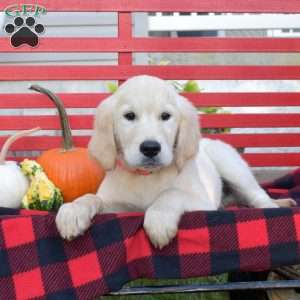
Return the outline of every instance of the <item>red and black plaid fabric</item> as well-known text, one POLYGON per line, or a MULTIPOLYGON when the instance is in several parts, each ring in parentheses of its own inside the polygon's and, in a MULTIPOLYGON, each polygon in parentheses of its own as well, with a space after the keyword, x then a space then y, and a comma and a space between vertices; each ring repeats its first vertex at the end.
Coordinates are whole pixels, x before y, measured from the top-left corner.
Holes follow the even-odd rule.
POLYGON ((262 185, 268 192, 272 197, 281 198, 291 197, 297 201, 298 206, 300 206, 300 168, 296 169, 293 173, 289 174, 271 182, 267 183, 265 183, 262 185))
MULTIPOLYGON (((258 271, 270 269, 280 266, 300 263, 300 208, 263 209, 243 209, 228 211, 195 212, 186 214, 182 219, 177 237, 170 245, 161 250, 152 247, 143 230, 143 214, 105 214, 97 216, 93 225, 85 235, 70 242, 65 242, 59 237, 55 224, 55 215, 50 213, 27 211, 23 210, 19 211, 2 208, 0 212, 0 299, 65 299, 90 299, 120 289, 126 282, 140 277, 149 278, 183 278, 216 274, 234 271, 258 271)), ((296 200, 300 201, 299 192, 294 193, 296 187, 292 183, 299 183, 299 170, 292 175, 282 178, 283 181, 275 181, 276 185, 266 184, 266 189, 289 189, 296 200)))

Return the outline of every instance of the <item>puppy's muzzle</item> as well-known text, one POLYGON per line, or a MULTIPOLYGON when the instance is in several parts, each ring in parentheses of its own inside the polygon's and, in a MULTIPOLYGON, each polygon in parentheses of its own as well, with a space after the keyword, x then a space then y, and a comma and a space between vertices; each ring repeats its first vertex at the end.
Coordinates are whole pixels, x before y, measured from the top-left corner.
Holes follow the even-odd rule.
POLYGON ((140 152, 145 156, 149 158, 154 158, 159 152, 160 154, 161 149, 161 145, 157 141, 151 140, 147 140, 142 143, 141 142, 140 148, 140 152))

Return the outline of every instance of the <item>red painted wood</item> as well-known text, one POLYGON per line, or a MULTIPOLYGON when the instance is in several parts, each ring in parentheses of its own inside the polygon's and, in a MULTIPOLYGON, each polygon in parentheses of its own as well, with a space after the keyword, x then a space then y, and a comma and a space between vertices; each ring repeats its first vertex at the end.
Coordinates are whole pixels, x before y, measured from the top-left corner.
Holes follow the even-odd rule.
MULTIPOLYGON (((62 143, 62 138, 58 136, 28 136, 30 137, 25 137, 21 139, 20 139, 13 144, 11 145, 10 150, 15 151, 24 151, 43 150, 41 151, 47 150, 53 148, 61 147, 62 143)), ((73 136, 73 141, 75 146, 80 147, 87 147, 88 142, 90 138, 90 136, 73 136)), ((7 137, 0 137, 0 149, 7 137)))
MULTIPOLYGON (((248 162, 250 166, 255 167, 299 167, 300 163, 300 154, 298 153, 283 153, 285 154, 277 153, 253 153, 249 154, 246 154, 242 155, 244 159, 248 162)), ((8 157, 7 160, 23 161, 22 160, 27 157, 28 157, 32 159, 36 159, 36 157, 35 156, 25 155, 26 156, 8 157)))
POLYGON ((227 133, 225 134, 204 134, 203 136, 213 139, 219 139, 232 145, 236 147, 300 147, 300 133, 289 133, 255 134, 233 134, 227 133))
POLYGON ((59 66, 24 66, 6 65, 0 67, 0 80, 16 81, 21 80, 125 80, 130 77, 143 74, 146 74, 160 77, 164 79, 190 79, 213 80, 233 80, 237 79, 246 80, 270 80, 275 79, 280 80, 287 80, 300 79, 300 66, 108 66, 70 66, 68 65, 63 67, 59 66))
MULTIPOLYGON (((221 114, 201 115, 201 124, 202 128, 257 128, 272 127, 276 128, 283 127, 300 127, 300 114, 294 114, 291 113, 287 114, 221 114)), ((0 116, 0 130, 16 130, 27 129, 32 127, 39 126, 43 129, 60 129, 59 121, 57 116, 0 116)), ((93 124, 93 115, 69 115, 71 126, 74 129, 91 129, 93 124)))
POLYGON ((186 97, 196 106, 203 107, 210 106, 233 107, 271 106, 300 106, 300 93, 294 93, 296 92, 288 93, 267 92, 257 93, 206 93, 188 93, 182 94, 186 97))
MULTIPOLYGON (((39 126, 43 129, 60 129, 59 120, 57 116, 0 116, 0 130, 19 130, 31 128, 39 126)), ((93 116, 89 115, 90 116, 85 116, 79 115, 81 116, 69 116, 70 124, 72 129, 91 129, 93 125, 93 116)))
MULTIPOLYGON (((274 106, 300 106, 300 93, 293 92, 291 93, 270 93, 266 92, 264 93, 184 93, 183 95, 197 106, 200 107, 214 106, 229 107, 274 106)), ((38 94, 33 94, 0 94, 0 108, 10 109, 19 108, 53 108, 53 104, 45 96, 38 94)), ((104 99, 110 95, 106 93, 61 93, 63 94, 58 94, 62 100, 66 108, 94 108, 104 99)))
MULTIPOLYGON (((250 12, 300 12, 300 0, 270 0, 266 2, 255 0, 205 0, 201 1, 191 0, 174 1, 170 0, 150 0, 146 1, 136 0, 113 0, 109 1, 99 0, 85 1, 57 0, 49 1, 41 0, 39 4, 45 5, 48 10, 67 11, 119 11, 119 38, 41 38, 40 47, 32 50, 38 52, 119 52, 119 66, 62 66, 0 66, 0 80, 90 80, 116 80, 123 81, 132 76, 140 74, 149 74, 168 79, 250 79, 300 79, 300 66, 132 66, 132 52, 270 52, 300 52, 300 39, 295 38, 282 40, 278 38, 267 39, 261 38, 187 38, 183 39, 143 38, 132 38, 131 11, 155 11, 250 12)), ((299 98, 296 93, 270 94, 258 93, 230 94, 213 93, 187 95, 197 106, 272 106, 299 105, 299 98)), ((235 114, 230 115, 202 115, 202 127, 244 127, 300 127, 300 114, 235 114)), ((238 147, 262 147, 299 146, 300 134, 242 134, 208 135, 213 138, 220 138, 238 147)), ((59 129, 59 124, 57 116, 0 116, 0 130, 23 129, 39 125, 44 129, 59 129)), ((300 166, 299 153, 261 153, 259 154, 244 154, 245 158, 254 166, 300 166)), ((0 95, 0 108, 35 107, 54 107, 39 95, 20 95, 0 95)), ((27 137, 15 143, 13 150, 45 149, 60 146, 61 137, 27 137)), ((61 95, 67 107, 95 107, 106 95, 68 95, 61 95)), ((72 129, 88 129, 92 127, 93 116, 70 116, 72 129)), ((8 38, 0 38, 0 52, 29 52, 27 46, 17 50, 10 47, 8 38)), ((76 145, 85 146, 89 137, 74 137, 76 145)), ((6 0, 0 3, 4 6, 12 3, 6 0)), ((1 136, 0 143, 5 140, 1 136)))
POLYGON ((118 58, 118 64, 121 65, 131 65, 132 63, 132 53, 127 52, 129 53, 119 53, 118 58))
POLYGON ((202 115, 201 118, 202 120, 200 125, 204 128, 225 128, 223 127, 232 128, 266 128, 292 127, 300 127, 300 114, 291 114, 293 113, 285 114, 276 114, 269 113, 265 114, 220 114, 202 115))
MULTIPOLYGON (((132 38, 132 17, 131 13, 125 13, 121 12, 119 13, 118 14, 118 39, 126 39, 130 41, 132 38)), ((133 56, 131 52, 127 51, 128 52, 123 52, 118 54, 118 65, 122 66, 123 65, 132 65, 133 56)), ((118 81, 119 85, 125 80, 120 80, 118 81)))
MULTIPOLYGON (((278 0, 270 0, 263 2, 259 0, 200 0, 183 0, 179 1, 169 0, 145 0, 109 0, 91 0, 87 1, 81 0, 50 0, 39 0, 38 4, 42 5, 47 8, 48 11, 121 11, 125 12, 134 11, 142 11, 146 12, 151 11, 161 11, 165 12, 169 11, 202 12, 276 12, 281 13, 288 12, 293 13, 300 12, 300 2, 297 0, 290 0, 286 1, 278 0)), ((1 0, 1 9, 3 9, 7 6, 16 3, 9 0, 1 0)))
MULTIPOLYGON (((29 94, 0 94, 0 108, 10 109, 25 108, 54 108, 53 103, 45 96, 40 94, 34 93, 36 94, 31 93, 29 94)), ((104 99, 111 94, 103 93, 65 93, 63 94, 58 94, 63 102, 66 108, 94 108, 104 99)))
MULTIPOLYGON (((52 37, 40 39, 39 47, 34 48, 28 47, 23 47, 15 48, 11 47, 8 37, 0 38, 0 52, 9 52, 13 53, 22 52, 109 52, 198 52, 264 52, 272 53, 289 52, 300 52, 300 38, 137 38, 131 39, 128 34, 126 26, 121 26, 121 34, 125 33, 119 38, 89 38, 85 37, 77 38, 56 38, 52 37)), ((122 24, 126 24, 122 20, 122 24)))
POLYGON ((121 12, 119 13, 118 14, 118 39, 125 40, 130 40, 132 37, 132 18, 131 13, 125 12, 121 12))
POLYGON ((253 154, 251 153, 242 155, 245 160, 253 167, 284 167, 282 166, 291 167, 299 167, 300 165, 300 153, 257 153, 253 154))
MULTIPOLYGON (((214 139, 219 139, 224 141, 236 147, 300 147, 300 134, 288 133, 264 134, 229 134, 205 134, 202 136, 214 139)), ((28 136, 30 137, 25 137, 17 141, 11 146, 11 150, 16 151, 44 150, 50 149, 51 148, 60 147, 62 141, 61 137, 57 136, 28 136)), ((73 136, 74 144, 79 147, 86 147, 91 136, 73 136)), ((0 149, 7 137, 1 136, 0 139, 0 149)))

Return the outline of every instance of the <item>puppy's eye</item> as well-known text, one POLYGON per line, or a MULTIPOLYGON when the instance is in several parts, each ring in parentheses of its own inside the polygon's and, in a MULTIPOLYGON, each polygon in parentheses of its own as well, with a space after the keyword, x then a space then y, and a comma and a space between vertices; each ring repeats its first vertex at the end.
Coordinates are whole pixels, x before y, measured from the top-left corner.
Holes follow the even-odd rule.
POLYGON ((161 120, 166 121, 170 119, 171 118, 171 114, 167 112, 163 112, 160 117, 161 117, 161 120))
POLYGON ((136 114, 133 112, 127 112, 129 113, 125 113, 124 116, 128 121, 132 121, 136 119, 136 114))

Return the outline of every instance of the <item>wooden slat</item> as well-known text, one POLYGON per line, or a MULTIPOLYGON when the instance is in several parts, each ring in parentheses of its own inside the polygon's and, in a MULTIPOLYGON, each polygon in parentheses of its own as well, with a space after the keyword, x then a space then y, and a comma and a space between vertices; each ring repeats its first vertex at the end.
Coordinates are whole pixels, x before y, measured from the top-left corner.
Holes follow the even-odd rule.
POLYGON ((290 167, 299 167, 300 165, 300 153, 250 153, 248 154, 244 154, 242 155, 245 160, 253 167, 285 167, 283 166, 290 167))
MULTIPOLYGON (((225 134, 204 134, 203 137, 222 140, 236 147, 300 147, 300 133, 287 133, 265 134, 232 134, 229 133, 225 134)), ((45 150, 61 146, 62 141, 61 137, 57 136, 28 136, 30 137, 25 137, 17 141, 11 146, 11 150, 16 151, 45 150)), ((73 139, 75 145, 79 147, 86 147, 91 136, 74 136, 73 139)), ((0 149, 7 137, 3 136, 0 136, 0 149)))
POLYGON ((65 37, 59 38, 50 37, 46 38, 40 38, 39 47, 34 48, 26 47, 13 48, 10 44, 9 39, 5 37, 0 39, 0 52, 22 53, 29 52, 85 52, 166 52, 242 52, 258 52, 279 53, 300 52, 300 38, 208 38, 137 38, 131 39, 125 36, 121 38, 90 38, 86 37, 78 38, 69 38, 65 37))
MULTIPOLYGON (((0 116, 0 130, 19 130, 31 128, 39 126, 43 129, 56 130, 60 128, 59 120, 57 116, 0 116)), ((79 115, 81 116, 69 116, 70 124, 72 129, 91 129, 93 125, 93 116, 90 115, 86 116, 79 115)))
MULTIPOLYGON (((87 1, 81 0, 76 1, 72 0, 53 0, 49 1, 45 0, 39 0, 38 4, 42 5, 47 8, 48 11, 121 11, 126 12, 135 11, 140 12, 161 11, 166 12, 170 11, 201 12, 276 12, 281 13, 288 12, 293 13, 300 12, 300 2, 297 0, 290 0, 286 1, 278 0, 270 0, 263 2, 259 0, 200 0, 183 0, 179 1, 169 0, 145 0, 109 0, 91 0, 87 1)), ((4 0, 0 2, 2 11, 6 6, 16 3, 9 0, 4 0)))
MULTIPOLYGON (((62 138, 58 136, 28 136, 30 137, 25 137, 15 142, 10 148, 10 150, 15 151, 20 151, 45 150, 60 147, 62 144, 62 138)), ((86 147, 90 138, 90 136, 73 136, 73 141, 75 146, 80 147, 86 147)), ((0 149, 3 144, 7 137, 0 137, 0 149)))
MULTIPOLYGON (((223 93, 184 93, 183 95, 196 105, 198 107, 216 106, 219 107, 235 107, 268 106, 300 106, 300 93, 293 92, 289 93, 266 92, 260 93, 223 93)), ((31 94, 0 94, 0 108, 8 109, 21 108, 52 108, 54 107, 51 101, 47 99, 44 95, 29 93, 31 94)), ((94 108, 104 99, 111 94, 106 93, 58 93, 66 108, 94 108)))
MULTIPOLYGON (((118 13, 118 39, 122 40, 126 39, 130 41, 132 38, 132 14, 127 12, 120 12, 122 13, 118 13)), ((133 60, 133 56, 132 52, 128 51, 127 52, 123 52, 118 54, 118 65, 122 66, 123 65, 132 65, 133 60)), ((118 80, 119 85, 122 84, 123 80, 118 80)))
POLYGON ((217 114, 205 115, 201 116, 201 126, 204 128, 263 128, 267 128, 293 127, 300 127, 300 114, 295 114, 291 113, 287 114, 275 114, 269 113, 267 114, 217 114))
POLYGON ((118 39, 121 40, 125 40, 130 42, 130 41, 132 37, 132 17, 131 13, 127 12, 122 12, 118 14, 118 39))
MULTIPOLYGON (((272 127, 276 128, 285 127, 300 127, 300 114, 288 113, 290 114, 221 114, 201 115, 201 128, 259 128, 272 127)), ((55 130, 60 128, 59 121, 57 116, 0 116, 0 130, 18 130, 27 129, 32 127, 39 126, 43 129, 55 130)), ((72 129, 91 129, 93 124, 93 115, 71 115, 69 118, 72 129)))
MULTIPOLYGON (((53 103, 44 95, 39 94, 35 93, 30 93, 26 94, 0 94, 0 108, 9 109, 28 108, 26 109, 37 108, 54 108, 53 103)), ((62 93, 64 94, 58 93, 59 96, 63 102, 66 108, 94 108, 104 99, 110 95, 106 93, 62 93)))
POLYGON ((263 134, 232 134, 229 133, 225 134, 206 134, 202 136, 214 139, 219 139, 232 145, 236 147, 300 147, 300 133, 285 133, 263 134))
POLYGON ((125 80, 133 76, 144 74, 156 76, 166 79, 190 79, 213 80, 278 80, 293 80, 300 79, 300 66, 108 66, 64 66, 63 68, 60 66, 28 66, 2 65, 0 68, 0 80, 14 81, 23 80, 125 80))
POLYGON ((283 93, 271 92, 249 93, 223 93, 217 92, 219 93, 184 93, 183 95, 193 102, 194 105, 200 107, 214 106, 221 107, 249 107, 272 106, 270 107, 279 106, 300 106, 300 93, 291 92, 283 93))
MULTIPOLYGON (((300 165, 300 154, 298 153, 283 153, 285 154, 277 153, 250 153, 248 154, 244 154, 242 155, 244 159, 248 162, 251 167, 299 167, 300 165)), ((20 161, 24 159, 26 157, 28 157, 28 155, 24 155, 26 156, 8 157, 7 161, 8 160, 13 160, 20 161)), ((37 157, 32 157, 30 158, 34 159, 37 157)))

